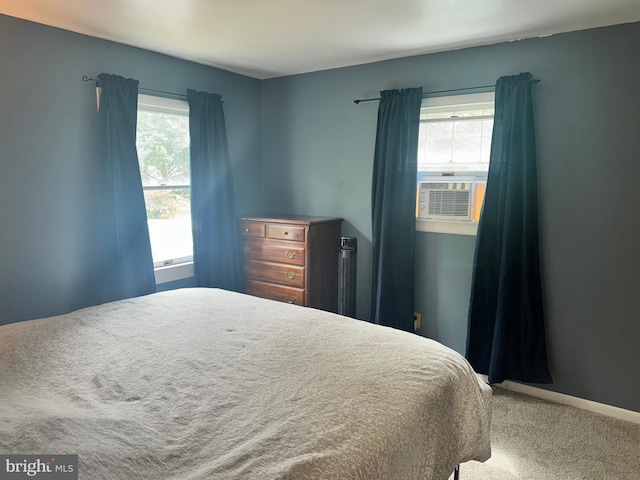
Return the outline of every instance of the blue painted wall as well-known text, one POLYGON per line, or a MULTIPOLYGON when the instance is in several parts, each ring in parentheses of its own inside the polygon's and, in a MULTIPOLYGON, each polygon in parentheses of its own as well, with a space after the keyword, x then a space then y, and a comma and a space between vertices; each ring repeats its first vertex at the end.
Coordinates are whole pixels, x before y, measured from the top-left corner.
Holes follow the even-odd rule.
MULTIPOLYGON (((0 324, 62 313, 91 303, 92 292, 85 290, 85 226, 92 213, 85 208, 85 199, 92 194, 90 159, 96 155, 96 99, 94 86, 81 80, 83 75, 96 76, 102 72, 114 73, 140 80, 141 87, 185 94, 187 88, 219 93, 223 96, 230 150, 235 174, 243 183, 236 188, 238 213, 245 213, 262 200, 260 117, 260 84, 258 80, 142 50, 0 15, 0 253, 0 324)), ((167 286, 190 285, 188 280, 167 286)))
MULTIPOLYGON (((353 99, 375 97, 384 89, 423 86, 426 92, 493 84, 499 76, 529 71, 543 81, 534 87, 539 166, 541 250, 551 368, 555 381, 552 390, 640 411, 640 274, 640 216, 639 159, 640 145, 640 63, 636 52, 640 41, 640 23, 415 57, 263 81, 262 85, 262 122, 265 201, 271 209, 290 213, 340 216, 346 219, 343 233, 358 236, 358 317, 370 317, 371 259, 370 187, 378 102, 354 104, 353 99)), ((466 341, 466 321, 475 237, 419 233, 417 238, 416 309, 422 313, 422 332, 463 353, 466 341)))

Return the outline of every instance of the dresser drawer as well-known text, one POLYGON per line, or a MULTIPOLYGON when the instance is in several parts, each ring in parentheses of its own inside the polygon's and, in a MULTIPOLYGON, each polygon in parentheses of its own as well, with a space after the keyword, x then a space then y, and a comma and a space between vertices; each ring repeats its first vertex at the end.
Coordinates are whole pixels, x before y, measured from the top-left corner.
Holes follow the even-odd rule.
POLYGON ((267 224, 267 237, 272 239, 287 240, 301 242, 305 242, 305 229, 304 227, 288 225, 267 224))
POLYGON ((268 261, 304 266, 305 264, 305 248, 302 246, 290 246, 269 244, 259 240, 254 240, 246 239, 242 247, 242 253, 245 258, 268 261))
POLYGON ((304 290, 301 289, 276 285, 253 280, 245 280, 245 292, 251 295, 287 303, 299 305, 304 305, 304 290))
POLYGON ((283 285, 304 288, 304 267, 289 265, 257 261, 258 260, 245 260, 243 267, 243 271, 247 278, 269 282, 283 285))
POLYGON ((266 225, 260 222, 246 221, 240 221, 240 232, 241 236, 252 237, 266 237, 266 225))

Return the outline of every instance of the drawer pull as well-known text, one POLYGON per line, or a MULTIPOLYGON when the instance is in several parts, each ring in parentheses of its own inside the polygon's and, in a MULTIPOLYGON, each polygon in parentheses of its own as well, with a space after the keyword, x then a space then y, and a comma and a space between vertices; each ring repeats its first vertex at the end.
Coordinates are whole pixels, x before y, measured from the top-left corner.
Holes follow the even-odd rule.
POLYGON ((250 247, 247 245, 246 244, 243 248, 243 252, 246 253, 248 253, 250 251, 250 247))
POLYGON ((251 229, 247 227, 244 231, 247 233, 251 232, 251 229))
POLYGON ((296 258, 296 254, 295 252, 287 251, 286 250, 285 255, 288 259, 294 259, 296 258))
POLYGON ((295 300, 297 300, 293 297, 286 297, 286 303, 293 304, 295 304, 295 300))
POLYGON ((290 272, 286 272, 286 277, 291 280, 295 279, 297 275, 296 273, 290 272))
POLYGON ((250 270, 250 269, 249 265, 245 264, 243 267, 243 270, 246 272, 250 270))

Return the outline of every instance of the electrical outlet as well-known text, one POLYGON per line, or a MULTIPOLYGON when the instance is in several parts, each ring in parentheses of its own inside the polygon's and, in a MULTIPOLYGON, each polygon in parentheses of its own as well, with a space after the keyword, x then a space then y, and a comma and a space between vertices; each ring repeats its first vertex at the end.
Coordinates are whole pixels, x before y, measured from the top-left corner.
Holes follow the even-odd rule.
POLYGON ((420 329, 421 321, 421 313, 417 312, 415 312, 413 313, 414 325, 414 331, 416 331, 420 329))

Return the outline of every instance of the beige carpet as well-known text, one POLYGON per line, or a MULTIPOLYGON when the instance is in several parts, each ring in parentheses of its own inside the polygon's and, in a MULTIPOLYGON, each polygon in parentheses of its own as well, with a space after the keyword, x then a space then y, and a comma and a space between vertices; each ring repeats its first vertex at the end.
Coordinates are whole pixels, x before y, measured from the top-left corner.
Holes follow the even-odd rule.
POLYGON ((640 425, 627 422, 567 406, 553 403, 494 387, 492 430, 492 458, 485 463, 469 462, 460 465, 460 480, 640 480, 640 425))

